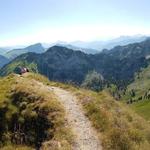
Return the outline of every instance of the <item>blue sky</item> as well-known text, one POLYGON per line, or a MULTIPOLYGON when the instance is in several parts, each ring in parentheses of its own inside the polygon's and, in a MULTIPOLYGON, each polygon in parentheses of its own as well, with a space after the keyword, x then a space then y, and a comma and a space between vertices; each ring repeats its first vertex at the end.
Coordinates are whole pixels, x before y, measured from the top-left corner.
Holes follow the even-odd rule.
POLYGON ((142 1, 134 0, 0 0, 0 46, 18 45, 34 43, 39 42, 54 42, 58 40, 65 41, 70 41, 81 40, 85 41, 98 40, 103 40, 112 37, 117 37, 121 35, 150 34, 150 10, 149 8, 150 4, 150 0, 140 0, 142 1))

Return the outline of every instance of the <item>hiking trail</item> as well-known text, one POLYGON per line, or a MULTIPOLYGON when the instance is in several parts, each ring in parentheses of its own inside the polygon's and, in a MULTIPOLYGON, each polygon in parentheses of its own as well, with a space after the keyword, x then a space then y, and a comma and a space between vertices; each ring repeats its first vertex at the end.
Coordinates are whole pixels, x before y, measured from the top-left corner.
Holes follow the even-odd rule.
POLYGON ((69 125, 72 129, 74 134, 75 134, 75 140, 73 146, 73 150, 102 150, 102 147, 100 142, 96 134, 96 133, 87 117, 85 115, 80 104, 78 102, 76 97, 70 92, 57 87, 49 87, 49 90, 53 90, 54 94, 57 96, 59 101, 61 102, 65 109, 66 113, 66 117, 69 125))

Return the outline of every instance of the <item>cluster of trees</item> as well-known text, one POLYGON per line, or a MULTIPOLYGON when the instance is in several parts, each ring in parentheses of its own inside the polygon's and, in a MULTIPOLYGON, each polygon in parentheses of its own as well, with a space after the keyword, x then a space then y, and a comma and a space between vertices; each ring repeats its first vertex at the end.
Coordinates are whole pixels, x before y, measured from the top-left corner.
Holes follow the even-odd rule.
POLYGON ((137 102, 143 100, 149 100, 150 98, 150 89, 147 89, 149 90, 143 93, 145 94, 141 95, 137 95, 134 89, 132 89, 128 94, 129 96, 129 100, 128 98, 127 104, 131 104, 135 102, 137 102))
POLYGON ((81 86, 85 88, 87 88, 98 92, 99 91, 103 89, 105 85, 105 82, 103 76, 95 71, 92 71, 88 73, 85 78, 81 86))

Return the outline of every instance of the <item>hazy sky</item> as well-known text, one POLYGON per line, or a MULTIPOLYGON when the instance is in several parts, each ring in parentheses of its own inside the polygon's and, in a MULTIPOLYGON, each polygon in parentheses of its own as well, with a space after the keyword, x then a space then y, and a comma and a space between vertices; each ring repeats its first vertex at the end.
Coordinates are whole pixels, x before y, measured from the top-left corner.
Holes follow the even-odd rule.
POLYGON ((94 40, 101 40, 105 39, 109 37, 116 37, 122 35, 149 34, 150 34, 150 0, 0 0, 0 46, 16 45, 32 43, 39 42, 53 42, 58 40, 67 41, 81 40, 85 41, 94 40))

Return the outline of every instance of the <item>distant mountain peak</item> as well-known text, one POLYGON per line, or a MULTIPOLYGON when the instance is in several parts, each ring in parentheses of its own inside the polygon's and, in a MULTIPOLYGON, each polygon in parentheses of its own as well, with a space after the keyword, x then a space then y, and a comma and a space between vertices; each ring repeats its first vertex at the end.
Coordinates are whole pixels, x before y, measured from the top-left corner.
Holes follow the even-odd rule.
POLYGON ((39 46, 43 47, 41 43, 36 43, 34 44, 33 44, 29 46, 25 47, 27 48, 30 47, 39 46))
POLYGON ((13 59, 22 54, 30 52, 38 53, 42 53, 46 51, 45 50, 41 43, 38 43, 31 45, 27 47, 18 49, 14 49, 6 53, 6 56, 11 59, 13 59))
POLYGON ((44 49, 41 43, 38 43, 31 45, 23 49, 28 49, 29 52, 33 52, 31 51, 36 52, 36 48, 37 50, 37 54, 38 52, 38 51, 42 51, 42 53, 44 49))
POLYGON ((54 52, 55 53, 63 53, 61 54, 66 53, 70 52, 68 53, 73 52, 73 50, 68 48, 64 46, 59 45, 55 45, 51 47, 46 51, 46 55, 48 53, 54 52))

